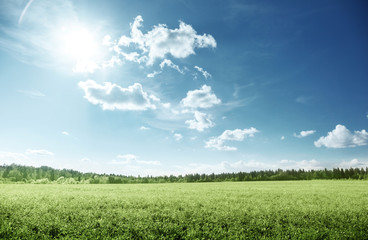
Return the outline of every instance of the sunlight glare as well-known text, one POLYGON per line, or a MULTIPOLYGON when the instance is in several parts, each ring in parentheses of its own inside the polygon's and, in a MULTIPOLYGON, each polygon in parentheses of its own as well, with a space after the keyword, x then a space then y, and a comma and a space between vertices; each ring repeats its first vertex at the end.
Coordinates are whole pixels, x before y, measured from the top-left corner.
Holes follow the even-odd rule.
POLYGON ((98 48, 93 36, 86 28, 81 27, 77 27, 71 29, 63 28, 63 37, 62 35, 63 43, 63 50, 64 54, 76 60, 88 59, 96 55, 98 51, 98 48))

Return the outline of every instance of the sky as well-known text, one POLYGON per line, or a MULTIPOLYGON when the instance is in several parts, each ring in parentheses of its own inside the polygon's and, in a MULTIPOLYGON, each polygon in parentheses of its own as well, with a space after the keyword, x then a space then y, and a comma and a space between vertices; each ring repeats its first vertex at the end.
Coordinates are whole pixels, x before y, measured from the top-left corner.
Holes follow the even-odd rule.
POLYGON ((277 169, 309 169, 368 167, 368 14, 368 3, 364 1, 321 0, 303 1, 227 1, 161 0, 155 1, 15 0, 0 2, 0 164, 18 164, 30 166, 49 166, 60 169, 65 168, 88 172, 142 176, 175 175, 193 173, 214 173, 277 169))

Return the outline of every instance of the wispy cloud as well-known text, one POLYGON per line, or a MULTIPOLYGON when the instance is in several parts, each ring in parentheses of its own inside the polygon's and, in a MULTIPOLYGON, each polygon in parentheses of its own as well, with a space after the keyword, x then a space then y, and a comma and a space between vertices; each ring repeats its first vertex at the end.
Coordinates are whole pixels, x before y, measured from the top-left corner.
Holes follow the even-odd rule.
POLYGON ((183 138, 182 134, 178 133, 174 133, 174 139, 177 141, 179 141, 183 139, 183 138))
POLYGON ((18 92, 30 97, 38 98, 41 97, 45 97, 46 95, 41 92, 37 90, 18 90, 18 92))
POLYGON ((183 70, 180 69, 178 65, 174 64, 171 60, 167 59, 165 59, 160 63, 160 67, 162 71, 164 67, 167 66, 171 68, 176 70, 177 71, 182 74, 184 74, 183 70))
POLYGON ((47 150, 43 149, 27 149, 26 152, 26 154, 31 155, 46 156, 52 156, 55 154, 47 150))
POLYGON ((131 165, 129 166, 136 165, 158 165, 162 164, 158 161, 149 161, 139 160, 139 159, 136 155, 132 154, 127 154, 123 155, 119 155, 115 157, 117 158, 112 160, 112 164, 131 165))
POLYGON ((26 13, 31 4, 32 4, 33 0, 29 0, 22 12, 18 20, 18 24, 21 24, 22 21, 24 16, 26 13))
POLYGON ((198 70, 201 74, 202 72, 202 74, 205 78, 206 80, 211 77, 213 76, 202 68, 197 66, 194 66, 194 68, 198 70))

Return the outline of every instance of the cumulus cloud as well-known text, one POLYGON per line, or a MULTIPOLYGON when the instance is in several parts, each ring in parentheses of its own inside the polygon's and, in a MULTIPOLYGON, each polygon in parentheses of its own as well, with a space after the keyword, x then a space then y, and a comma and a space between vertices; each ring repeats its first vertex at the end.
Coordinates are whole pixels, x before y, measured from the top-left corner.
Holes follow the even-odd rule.
POLYGON ((320 147, 324 146, 328 148, 345 148, 352 147, 363 146, 368 144, 368 133, 366 130, 356 131, 353 133, 349 130, 343 125, 338 124, 335 128, 335 129, 330 132, 328 132, 327 136, 323 136, 318 139, 318 140, 314 142, 315 147, 320 147))
POLYGON ((145 131, 143 130, 149 130, 150 128, 143 126, 141 126, 140 129, 141 130, 145 131))
POLYGON ((174 135, 174 139, 177 141, 179 141, 184 137, 179 133, 175 133, 174 135))
POLYGON ((97 104, 101 106, 103 110, 139 110, 156 109, 156 106, 151 102, 153 97, 149 97, 147 93, 143 91, 142 85, 138 83, 133 84, 127 88, 123 88, 116 84, 109 82, 105 82, 104 85, 101 85, 92 80, 88 80, 83 82, 81 81, 78 85, 84 90, 86 99, 93 104, 97 104))
POLYGON ((317 131, 313 130, 305 130, 307 131, 302 131, 298 134, 294 133, 294 136, 298 138, 302 138, 306 137, 310 135, 312 135, 317 131))
POLYGON ((259 132, 256 128, 252 127, 248 129, 244 129, 226 130, 219 136, 210 138, 206 143, 205 147, 219 150, 228 151, 234 151, 238 149, 236 147, 226 146, 225 143, 227 141, 242 141, 247 137, 254 137, 255 133, 259 132))
POLYGON ((187 92, 187 96, 183 99, 182 98, 181 103, 184 107, 195 108, 209 108, 213 106, 221 103, 221 101, 212 91, 211 87, 206 85, 204 85, 199 89, 193 90, 187 92))
POLYGON ((211 77, 213 76, 202 68, 197 66, 193 67, 196 69, 201 73, 203 73, 201 74, 205 77, 206 81, 209 77, 211 77))
POLYGON ((147 55, 148 59, 147 64, 152 65, 156 59, 162 59, 169 54, 176 58, 185 58, 195 53, 195 48, 204 48, 209 47, 216 48, 216 40, 210 35, 205 34, 201 35, 198 35, 191 25, 181 22, 179 24, 179 28, 174 29, 170 29, 164 24, 155 25, 152 30, 144 34, 141 30, 143 24, 143 20, 142 16, 137 16, 131 26, 131 30, 130 37, 124 35, 120 38, 118 43, 120 46, 129 47, 133 45, 142 51, 142 54, 147 55))
POLYGON ((179 72, 179 73, 184 74, 183 70, 180 69, 178 65, 174 64, 171 60, 167 59, 164 59, 160 64, 161 71, 165 66, 171 67, 170 68, 174 69, 179 72))
POLYGON ((63 130, 62 135, 69 136, 70 134, 66 131, 64 131, 63 130))
POLYGON ((343 169, 354 168, 364 168, 368 167, 368 162, 359 161, 358 159, 353 159, 350 161, 344 161, 339 164, 339 168, 345 168, 343 169))
POLYGON ((195 129, 200 132, 202 132, 204 129, 213 127, 215 124, 211 121, 211 117, 204 113, 197 111, 194 112, 194 118, 196 119, 184 121, 186 122, 185 123, 189 125, 188 127, 191 129, 195 129))
POLYGON ((26 154, 31 155, 46 156, 52 156, 55 155, 51 152, 47 150, 41 149, 27 149, 26 152, 26 154))
POLYGON ((285 136, 281 136, 280 140, 285 140, 285 136))

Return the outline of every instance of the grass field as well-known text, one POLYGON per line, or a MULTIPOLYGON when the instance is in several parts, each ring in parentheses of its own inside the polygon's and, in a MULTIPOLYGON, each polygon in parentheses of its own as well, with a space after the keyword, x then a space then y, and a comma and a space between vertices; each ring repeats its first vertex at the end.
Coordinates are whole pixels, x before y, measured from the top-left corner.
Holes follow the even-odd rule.
POLYGON ((135 239, 256 239, 262 238, 297 239, 323 239, 327 238, 340 239, 368 239, 368 181, 314 181, 252 182, 194 183, 122 185, 62 185, 0 184, 0 238, 73 238, 104 239, 108 238, 135 239))

